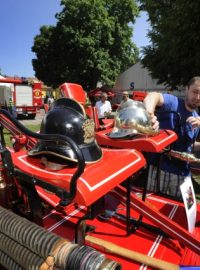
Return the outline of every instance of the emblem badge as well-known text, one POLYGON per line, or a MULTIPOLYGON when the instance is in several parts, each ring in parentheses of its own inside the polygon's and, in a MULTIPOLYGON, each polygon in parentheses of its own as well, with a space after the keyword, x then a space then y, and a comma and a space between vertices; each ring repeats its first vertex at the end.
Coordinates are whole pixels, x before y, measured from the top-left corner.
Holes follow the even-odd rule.
POLYGON ((92 119, 89 119, 85 120, 82 127, 84 132, 84 143, 88 144, 89 143, 93 142, 95 137, 94 125, 94 121, 92 119))

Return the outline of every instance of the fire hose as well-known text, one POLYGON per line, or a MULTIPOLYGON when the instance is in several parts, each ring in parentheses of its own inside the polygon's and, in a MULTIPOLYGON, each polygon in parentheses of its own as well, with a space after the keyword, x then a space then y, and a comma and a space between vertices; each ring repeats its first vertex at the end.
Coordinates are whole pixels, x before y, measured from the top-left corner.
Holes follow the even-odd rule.
POLYGON ((1 233, 0 234, 0 240, 1 238, 0 245, 0 249, 4 251, 10 258, 14 258, 16 263, 24 269, 29 269, 30 264, 35 266, 35 269, 39 269, 39 266, 42 265, 43 261, 44 261, 43 258, 32 252, 30 250, 19 244, 13 240, 1 233))
POLYGON ((23 270, 24 269, 20 266, 11 258, 6 254, 1 251, 0 252, 0 264, 7 269, 23 270))
POLYGON ((0 264, 7 269, 23 270, 21 269, 30 270, 63 270, 67 269, 71 270, 84 269, 102 270, 107 269, 120 270, 121 266, 116 262, 105 257, 105 255, 91 247, 83 245, 74 244, 67 240, 58 236, 31 222, 17 215, 12 212, 0 207, 0 264))

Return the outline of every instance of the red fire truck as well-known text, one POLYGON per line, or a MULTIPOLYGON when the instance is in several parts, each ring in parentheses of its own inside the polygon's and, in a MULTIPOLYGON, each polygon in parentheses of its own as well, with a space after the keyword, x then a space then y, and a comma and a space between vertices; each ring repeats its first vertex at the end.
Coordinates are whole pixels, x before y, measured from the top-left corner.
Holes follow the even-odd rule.
POLYGON ((17 117, 23 116, 27 116, 28 118, 33 119, 35 118, 37 112, 38 112, 42 105, 42 91, 41 82, 37 82, 21 78, 8 78, 0 77, 0 103, 1 107, 8 107, 11 100, 12 100, 13 104, 14 107, 15 105, 17 117))

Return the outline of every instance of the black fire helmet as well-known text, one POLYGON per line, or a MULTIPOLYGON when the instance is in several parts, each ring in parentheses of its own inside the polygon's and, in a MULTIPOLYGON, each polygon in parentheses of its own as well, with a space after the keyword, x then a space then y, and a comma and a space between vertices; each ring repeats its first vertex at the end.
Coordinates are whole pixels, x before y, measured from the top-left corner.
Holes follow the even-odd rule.
MULTIPOLYGON (((50 109, 44 117, 41 124, 40 133, 43 134, 58 134, 67 136, 73 140, 77 144, 80 149, 82 153, 86 163, 92 163, 96 162, 101 159, 102 155, 102 150, 98 145, 95 139, 94 120, 87 118, 84 108, 80 104, 74 100, 67 98, 60 98, 53 103, 50 109)), ((54 161, 57 163, 66 163, 66 159, 69 162, 77 162, 77 158, 75 154, 70 147, 63 142, 55 141, 49 141, 39 140, 37 144, 28 152, 29 156, 43 156, 47 157, 49 161, 54 161)))

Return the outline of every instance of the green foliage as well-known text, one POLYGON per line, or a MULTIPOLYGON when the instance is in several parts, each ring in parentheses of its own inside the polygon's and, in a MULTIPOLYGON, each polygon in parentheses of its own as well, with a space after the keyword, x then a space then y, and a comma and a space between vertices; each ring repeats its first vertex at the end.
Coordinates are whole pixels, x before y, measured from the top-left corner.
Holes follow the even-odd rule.
POLYGON ((178 0, 165 0, 161 1, 155 0, 140 0, 142 9, 147 11, 152 28, 149 32, 148 35, 151 41, 151 45, 146 47, 143 51, 144 57, 142 63, 151 70, 153 78, 159 78, 160 82, 164 82, 169 84, 173 87, 177 85, 185 85, 191 77, 199 75, 200 71, 200 64, 199 60, 200 54, 199 46, 200 34, 200 19, 199 14, 200 6, 200 2, 195 0, 186 1, 178 0))
POLYGON ((74 1, 68 0, 62 0, 61 4, 63 8, 61 12, 56 14, 57 22, 56 26, 43 26, 40 30, 40 34, 35 37, 32 51, 36 53, 36 58, 32 60, 36 76, 47 84, 56 87, 64 82, 73 82, 81 84, 86 90, 95 88, 98 81, 107 85, 112 86, 117 76, 123 71, 135 63, 138 57, 138 50, 131 40, 132 34, 132 29, 129 23, 134 23, 135 18, 138 14, 138 9, 134 0, 78 0, 74 1))

